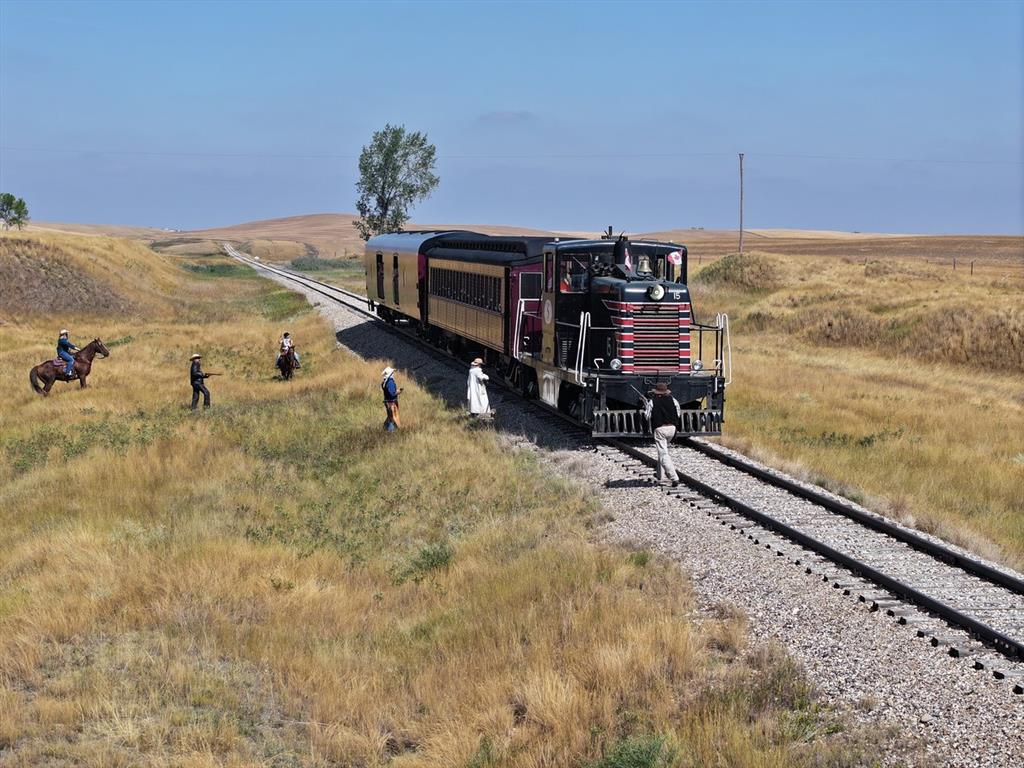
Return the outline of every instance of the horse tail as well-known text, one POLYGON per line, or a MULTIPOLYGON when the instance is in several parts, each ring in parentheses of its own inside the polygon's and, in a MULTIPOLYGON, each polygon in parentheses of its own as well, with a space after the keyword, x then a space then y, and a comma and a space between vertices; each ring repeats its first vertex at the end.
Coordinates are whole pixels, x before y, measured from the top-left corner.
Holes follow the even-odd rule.
POLYGON ((29 375, 30 383, 34 391, 38 394, 43 394, 44 392, 43 388, 39 384, 39 380, 37 372, 34 366, 30 371, 29 375))

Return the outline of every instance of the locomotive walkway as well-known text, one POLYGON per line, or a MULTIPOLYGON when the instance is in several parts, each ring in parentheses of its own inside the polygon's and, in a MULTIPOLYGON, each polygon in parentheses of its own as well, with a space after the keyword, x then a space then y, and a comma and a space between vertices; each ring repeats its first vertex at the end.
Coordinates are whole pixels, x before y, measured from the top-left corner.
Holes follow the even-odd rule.
MULTIPOLYGON (((702 453, 699 445, 673 447, 677 466, 702 488, 671 491, 649 484, 651 450, 593 440, 583 430, 568 427, 559 417, 515 398, 498 395, 503 413, 513 406, 559 434, 559 445, 574 451, 591 450, 609 470, 590 470, 593 479, 601 479, 604 497, 618 499, 610 508, 620 509, 629 497, 643 500, 618 511, 610 527, 624 536, 692 562, 708 551, 731 550, 707 567, 704 577, 709 583, 723 574, 747 585, 727 587, 757 623, 763 621, 773 628, 767 637, 787 637, 793 652, 813 670, 816 684, 847 703, 866 676, 877 676, 864 700, 881 695, 880 710, 903 727, 926 728, 953 750, 935 764, 964 765, 1016 765, 1024 758, 1024 705, 1024 666, 1015 659, 1024 638, 1024 597, 1013 588, 1019 576, 933 539, 936 546, 957 556, 949 564, 906 542, 884 534, 702 453), (700 553, 676 551, 676 543, 707 527, 702 518, 716 530, 738 533, 719 542, 703 539, 700 553), (808 650, 831 623, 856 626, 826 656, 808 650), (762 606, 783 601, 789 586, 793 621, 762 613, 762 606), (839 554, 839 561, 783 535, 789 528, 839 554), (834 607, 850 598, 870 611, 868 621, 857 619, 858 612, 834 607), (917 593, 963 616, 942 618, 917 593), (916 687, 930 691, 922 702, 905 701, 916 687), (878 584, 878 575, 905 588, 897 589, 878 584), (857 659, 856 669, 844 670, 846 656, 857 659), (741 507, 750 508, 760 520, 743 515, 741 507), (857 648, 862 643, 871 649, 865 657, 857 648), (986 643, 971 634, 989 634, 986 643), (820 595, 821 585, 834 597, 820 595), (749 547, 749 556, 734 548, 749 547), (960 721, 939 724, 946 717, 960 721)), ((255 261, 226 245, 230 255, 341 306, 365 325, 385 328, 367 308, 366 298, 314 279, 255 261)), ((446 366, 456 382, 455 391, 463 391, 463 365, 449 360, 434 367, 446 366)), ((443 358, 443 354, 416 344, 416 357, 443 358)), ((389 354, 376 345, 371 353, 389 354)), ((915 537, 931 538, 905 528, 915 537)), ((763 467, 759 470, 787 479, 763 467)))

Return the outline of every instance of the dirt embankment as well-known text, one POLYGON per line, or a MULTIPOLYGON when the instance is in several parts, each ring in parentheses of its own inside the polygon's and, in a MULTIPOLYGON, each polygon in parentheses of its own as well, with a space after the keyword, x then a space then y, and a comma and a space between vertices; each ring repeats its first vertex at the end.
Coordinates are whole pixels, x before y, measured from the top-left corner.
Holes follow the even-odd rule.
POLYGON ((28 238, 6 237, 0 240, 0 293, 5 314, 68 313, 83 314, 133 311, 134 303, 109 283, 82 269, 73 257, 61 246, 28 238))
POLYGON ((138 241, 121 238, 33 232, 0 235, 0 324, 40 316, 109 317, 117 315, 152 316, 165 313, 172 308, 172 295, 177 302, 197 290, 188 284, 185 272, 170 258, 154 252, 138 241))

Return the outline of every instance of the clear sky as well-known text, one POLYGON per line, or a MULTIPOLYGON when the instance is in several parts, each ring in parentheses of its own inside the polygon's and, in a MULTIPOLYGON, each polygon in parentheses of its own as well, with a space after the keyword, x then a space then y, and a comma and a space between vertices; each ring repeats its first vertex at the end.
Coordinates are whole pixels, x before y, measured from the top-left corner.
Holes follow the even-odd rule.
POLYGON ((191 228, 303 213, 354 210, 356 157, 374 130, 390 122, 425 131, 438 148, 440 187, 413 215, 420 221, 511 224, 544 228, 648 230, 679 226, 736 227, 738 152, 746 152, 746 226, 905 232, 1024 233, 1024 5, 1020 2, 924 3, 271 3, 109 3, 0 0, 0 188, 26 198, 35 219, 191 228))

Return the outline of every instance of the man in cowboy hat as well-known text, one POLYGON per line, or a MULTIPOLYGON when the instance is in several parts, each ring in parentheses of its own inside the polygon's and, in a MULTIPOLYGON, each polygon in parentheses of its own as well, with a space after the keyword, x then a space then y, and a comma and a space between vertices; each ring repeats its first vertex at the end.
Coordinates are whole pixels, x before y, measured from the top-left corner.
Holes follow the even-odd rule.
POLYGON ((644 402, 646 416, 651 426, 658 453, 659 463, 656 474, 659 484, 668 478, 674 488, 679 485, 679 478, 668 449, 676 433, 676 426, 680 420, 680 405, 671 394, 667 384, 661 381, 648 393, 652 396, 644 402))
POLYGON ((387 415, 384 426, 385 430, 389 432, 394 431, 400 427, 400 420, 398 398, 399 394, 402 392, 402 388, 397 387, 394 377, 395 369, 389 366, 383 370, 381 386, 383 393, 385 406, 387 415))
POLYGON ((209 408, 211 404, 211 400, 210 393, 203 382, 211 374, 204 373, 201 369, 201 355, 197 353, 191 356, 190 381, 193 391, 191 405, 191 411, 196 409, 200 394, 202 394, 204 399, 204 408, 209 408))
POLYGON ((75 361, 74 353, 80 350, 69 339, 69 331, 63 328, 60 332, 56 348, 57 356, 66 363, 64 374, 70 378, 73 373, 75 361))
POLYGON ((467 397, 469 404, 469 412, 476 418, 490 413, 488 394, 484 383, 490 379, 482 370, 483 360, 478 357, 472 361, 469 371, 467 387, 467 397))

